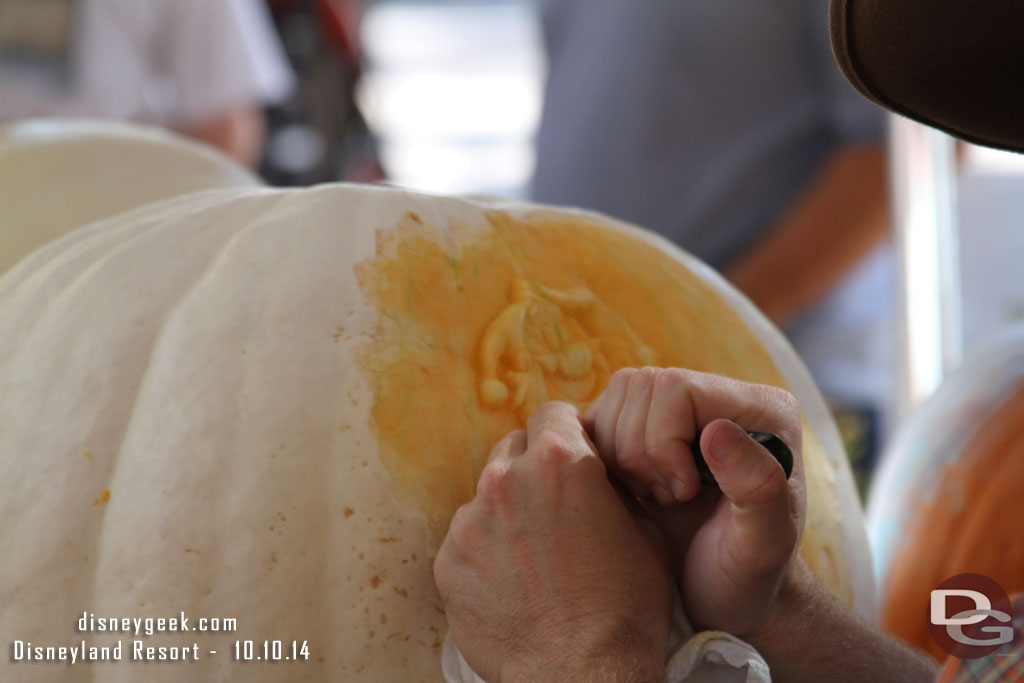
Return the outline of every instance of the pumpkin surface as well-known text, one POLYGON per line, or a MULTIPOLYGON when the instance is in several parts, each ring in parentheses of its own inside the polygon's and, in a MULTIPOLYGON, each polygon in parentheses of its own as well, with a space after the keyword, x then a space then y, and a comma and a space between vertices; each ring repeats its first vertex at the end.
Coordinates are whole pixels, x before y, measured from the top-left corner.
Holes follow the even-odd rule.
POLYGON ((255 176, 213 150, 158 129, 89 120, 31 120, 0 128, 0 274, 35 248, 83 224, 159 200, 198 190, 261 184, 255 176))
POLYGON ((1024 477, 1024 331, 1023 327, 974 354, 913 417, 895 440, 872 496, 870 526, 882 577, 883 598, 881 615, 884 628, 941 659, 947 656, 930 635, 927 618, 931 591, 953 575, 975 572, 993 579, 1010 595, 1024 591, 1024 537, 1021 533, 1020 500, 1024 477))
POLYGON ((207 680, 440 681, 439 655, 447 624, 430 575, 434 553, 456 507, 470 498, 489 447, 546 399, 569 400, 584 409, 618 367, 642 364, 677 365, 791 388, 804 408, 809 515, 801 552, 837 597, 869 617, 874 593, 860 508, 835 428, 810 378, 775 329, 712 271, 657 236, 597 215, 512 203, 473 202, 382 188, 334 185, 305 190, 231 189, 183 196, 86 226, 36 250, 0 279, 0 509, 7 523, 0 531, 6 558, 0 569, 0 635, 40 645, 125 643, 127 661, 134 635, 74 631, 83 611, 101 617, 228 617, 238 619, 235 633, 159 634, 144 638, 147 647, 199 643, 200 662, 144 664, 126 661, 72 667, 0 661, 2 680, 207 680), (235 662, 231 657, 235 641, 308 643, 309 661, 235 662))

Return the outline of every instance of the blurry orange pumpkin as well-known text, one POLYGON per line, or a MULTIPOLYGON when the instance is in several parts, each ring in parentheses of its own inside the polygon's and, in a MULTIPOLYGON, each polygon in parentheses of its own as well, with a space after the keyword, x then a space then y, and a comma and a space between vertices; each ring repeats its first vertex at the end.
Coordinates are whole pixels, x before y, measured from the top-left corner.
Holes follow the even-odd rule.
POLYGON ((1024 329, 1019 329, 973 355, 914 416, 894 442, 872 492, 869 516, 871 534, 883 581, 883 627, 941 659, 946 656, 929 635, 927 617, 930 592, 953 575, 978 572, 994 580, 1011 594, 1024 590, 1024 515, 1020 509, 1024 488, 1024 329))

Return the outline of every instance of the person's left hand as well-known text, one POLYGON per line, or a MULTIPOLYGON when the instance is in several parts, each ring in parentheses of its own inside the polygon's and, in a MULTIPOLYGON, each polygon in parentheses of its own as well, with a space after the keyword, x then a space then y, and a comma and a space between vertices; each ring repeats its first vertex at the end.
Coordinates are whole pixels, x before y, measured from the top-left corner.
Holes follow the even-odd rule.
POLYGON ((777 621, 784 584, 796 582, 800 569, 796 554, 806 517, 801 414, 797 400, 785 390, 681 368, 623 368, 614 374, 608 386, 582 419, 607 467, 638 496, 664 536, 686 613, 695 628, 723 631, 752 640, 777 621), (745 430, 773 433, 790 447, 793 457, 792 477, 788 479, 782 467, 767 450, 748 436, 745 430), (701 486, 691 447, 698 438, 705 460, 719 486, 701 486))
POLYGON ((472 670, 488 681, 545 680, 604 680, 661 681, 672 603, 668 558, 660 534, 629 497, 618 495, 583 428, 576 408, 564 403, 546 403, 530 417, 527 429, 511 433, 495 447, 479 480, 475 498, 457 511, 434 563, 435 577, 455 642, 472 670))

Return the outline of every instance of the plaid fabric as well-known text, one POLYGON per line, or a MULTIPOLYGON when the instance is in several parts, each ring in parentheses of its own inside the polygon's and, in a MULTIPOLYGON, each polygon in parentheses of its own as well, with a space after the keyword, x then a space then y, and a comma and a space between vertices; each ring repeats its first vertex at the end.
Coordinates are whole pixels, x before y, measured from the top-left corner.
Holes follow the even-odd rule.
POLYGON ((936 683, 1024 683, 1024 593, 1015 597, 1012 626, 1016 635, 1015 640, 992 655, 976 659, 961 659, 950 657, 940 673, 936 683))

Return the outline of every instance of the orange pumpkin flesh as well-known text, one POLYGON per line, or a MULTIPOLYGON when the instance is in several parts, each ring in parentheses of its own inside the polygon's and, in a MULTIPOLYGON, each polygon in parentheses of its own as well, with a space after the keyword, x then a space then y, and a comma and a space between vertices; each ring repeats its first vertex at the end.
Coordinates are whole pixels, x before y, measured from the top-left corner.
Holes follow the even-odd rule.
POLYGON ((939 485, 927 499, 921 501, 906 534, 906 541, 895 557, 884 590, 882 621, 887 630, 941 659, 946 656, 929 635, 927 614, 931 590, 950 577, 962 573, 978 573, 992 578, 1011 594, 1024 590, 1024 534, 1022 530, 1020 508, 1024 478, 1024 439, 1020 427, 1024 422, 1024 389, 1023 385, 985 421, 966 445, 960 457, 944 466, 939 485))

